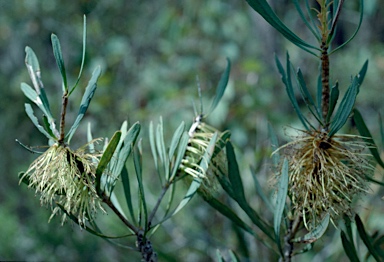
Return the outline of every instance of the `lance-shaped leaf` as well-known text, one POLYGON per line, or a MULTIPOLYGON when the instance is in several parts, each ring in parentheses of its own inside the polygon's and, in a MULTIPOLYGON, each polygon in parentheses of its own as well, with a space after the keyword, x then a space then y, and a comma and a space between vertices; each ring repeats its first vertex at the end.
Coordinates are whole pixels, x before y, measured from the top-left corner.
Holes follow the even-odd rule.
POLYGON ((316 105, 309 91, 305 82, 304 77, 300 69, 301 68, 299 68, 296 75, 296 79, 299 87, 300 87, 300 92, 304 101, 314 117, 318 120, 319 123, 323 122, 322 121, 322 117, 320 111, 320 110, 316 105))
POLYGON ((346 254, 350 260, 352 262, 360 262, 359 258, 356 252, 355 246, 354 246, 353 242, 349 241, 344 231, 340 231, 342 232, 340 233, 343 247, 346 254))
POLYGON ((42 126, 38 123, 38 119, 35 117, 34 112, 30 104, 26 103, 25 106, 25 110, 28 116, 39 131, 43 134, 49 139, 53 139, 56 140, 56 137, 52 136, 45 130, 43 126, 42 126))
POLYGON ((330 52, 330 54, 331 54, 342 48, 350 42, 357 34, 359 30, 363 20, 364 8, 364 0, 360 0, 360 15, 358 25, 356 29, 350 38, 345 42, 330 52))
MULTIPOLYGON (((179 212, 192 198, 193 197, 200 186, 202 181, 201 178, 195 177, 194 177, 185 195, 174 211, 173 211, 169 214, 161 221, 158 223, 160 224, 179 212)), ((200 170, 205 173, 207 170, 209 166, 210 161, 214 152, 216 142, 218 138, 218 134, 219 133, 215 132, 209 144, 208 145, 199 165, 199 170, 200 170)), ((186 134, 185 132, 186 136, 189 136, 186 134)))
POLYGON ((369 130, 367 127, 363 118, 359 111, 355 108, 353 111, 353 118, 355 122, 357 128, 361 136, 363 136, 364 141, 369 145, 369 149, 373 157, 374 157, 378 164, 384 168, 384 163, 380 156, 380 154, 369 130))
POLYGON ((106 148, 101 158, 96 170, 96 181, 95 179, 96 186, 96 190, 99 196, 102 196, 101 187, 101 177, 104 171, 108 165, 115 151, 120 139, 121 135, 121 131, 116 131, 106 148))
POLYGON ((228 177, 232 187, 232 190, 234 194, 235 200, 239 202, 246 202, 245 194, 244 193, 244 189, 240 175, 239 169, 235 154, 234 149, 231 143, 229 141, 226 146, 227 157, 228 161, 228 177))
POLYGON ((244 190, 241 178, 238 164, 236 158, 233 146, 230 142, 226 142, 226 149, 228 168, 228 175, 229 181, 224 181, 226 180, 222 178, 220 182, 223 187, 228 193, 239 205, 249 217, 255 225, 259 227, 269 238, 274 239, 273 230, 260 216, 248 203, 245 197, 244 190))
POLYGON ((299 106, 294 93, 291 78, 291 64, 289 60, 289 56, 287 52, 287 75, 282 65, 277 56, 276 54, 275 57, 275 61, 283 82, 286 88, 286 91, 290 100, 292 105, 293 105, 294 109, 302 123, 304 127, 308 130, 309 130, 307 123, 309 123, 308 121, 302 113, 299 106))
POLYGON ((336 83, 331 89, 330 100, 329 104, 329 108, 328 113, 326 119, 326 123, 329 123, 331 117, 333 113, 337 103, 339 97, 339 93, 338 82, 336 82, 336 83))
POLYGON ((146 231, 147 231, 148 223, 148 216, 147 203, 144 188, 142 176, 143 165, 142 162, 142 156, 141 139, 138 143, 137 147, 134 148, 133 155, 133 159, 136 176, 138 184, 139 194, 139 208, 140 212, 139 217, 139 224, 142 225, 142 218, 144 218, 144 226, 146 231))
POLYGON ((324 218, 323 218, 321 223, 316 226, 316 228, 302 237, 291 240, 294 242, 307 243, 313 243, 322 237, 324 233, 325 233, 328 227, 330 220, 330 216, 328 212, 324 218))
POLYGON ((277 151, 276 151, 279 147, 278 139, 275 131, 272 125, 268 122, 268 134, 270 141, 270 143, 272 150, 273 153, 272 158, 273 165, 275 169, 277 168, 280 162, 280 153, 277 151))
POLYGON ((285 159, 284 160, 279 181, 277 196, 276 201, 276 207, 274 215, 274 223, 275 239, 279 249, 282 256, 284 256, 281 245, 280 234, 280 230, 282 217, 284 212, 288 190, 288 184, 289 180, 288 171, 288 161, 289 160, 285 159))
POLYGON ((68 92, 67 78, 66 73, 64 62, 62 54, 60 42, 58 38, 55 34, 52 34, 51 36, 51 40, 54 56, 60 72, 62 79, 63 94, 67 92, 68 92))
POLYGON ((180 140, 179 145, 177 150, 177 154, 169 181, 172 181, 176 175, 178 171, 183 158, 185 154, 189 139, 190 138, 187 132, 184 132, 180 140))
MULTIPOLYGON (((344 223, 345 227, 345 236, 349 243, 350 243, 349 248, 350 253, 356 254, 355 258, 356 256, 358 259, 357 252, 357 251, 354 244, 354 240, 352 228, 352 223, 350 218, 348 215, 344 215, 343 218, 344 223)), ((360 259, 356 260, 359 261, 359 260, 360 259)))
POLYGON ((165 143, 164 138, 164 134, 162 117, 160 117, 159 122, 158 126, 157 124, 156 134, 155 139, 156 137, 156 144, 157 152, 160 158, 163 168, 163 173, 168 179, 169 175, 169 160, 166 151, 165 143))
POLYGON ((37 58, 34 52, 31 48, 27 46, 25 49, 26 54, 25 61, 29 74, 36 92, 40 99, 42 104, 44 115, 45 113, 51 122, 52 120, 52 113, 51 113, 49 104, 41 78, 41 73, 39 63, 37 58))
POLYGON ((285 37, 291 42, 311 54, 316 55, 311 49, 320 51, 320 49, 307 43, 291 31, 278 17, 266 0, 247 0, 248 4, 257 12, 273 27, 277 30, 285 37))
POLYGON ((377 261, 383 261, 383 257, 380 256, 380 253, 378 249, 373 245, 371 237, 368 235, 360 218, 359 215, 356 214, 355 219, 357 230, 361 239, 362 239, 367 248, 369 252, 376 260, 377 261))
POLYGON ((207 115, 213 112, 216 107, 220 101, 224 93, 228 83, 230 73, 231 65, 230 61, 227 57, 227 65, 226 69, 223 73, 220 79, 216 89, 216 94, 213 100, 210 108, 207 114, 207 115))
POLYGON ((343 98, 330 126, 330 130, 328 134, 330 138, 331 137, 343 127, 352 111, 353 107, 355 103, 356 97, 358 93, 359 82, 357 77, 354 77, 354 78, 346 93, 343 98))
POLYGON ((136 219, 132 202, 132 198, 130 182, 128 171, 125 165, 124 164, 122 171, 120 175, 122 181, 124 192, 126 202, 129 212, 133 224, 136 224, 136 219))
POLYGON ((178 146, 182 136, 185 130, 185 124, 183 121, 176 130, 173 135, 170 146, 169 151, 169 159, 172 159, 178 146))
POLYGON ((76 119, 74 123, 67 134, 67 138, 68 144, 78 127, 87 110, 91 100, 93 97, 97 87, 97 81, 101 73, 101 70, 100 66, 99 66, 94 69, 91 79, 89 81, 84 94, 82 98, 79 111, 76 119))
POLYGON ((366 60, 366 61, 363 65, 362 69, 359 72, 357 76, 359 85, 359 88, 363 82, 367 71, 368 65, 368 60, 366 60))
POLYGON ((76 81, 74 85, 71 90, 70 89, 69 95, 74 91, 78 84, 82 75, 85 60, 86 48, 86 37, 87 33, 86 26, 86 17, 84 14, 83 21, 83 44, 82 57, 81 64, 78 76, 76 81))
POLYGON ((298 0, 293 0, 293 2, 302 20, 310 31, 316 37, 318 41, 321 41, 321 35, 319 31, 318 26, 314 25, 312 19, 313 20, 315 20, 311 17, 310 16, 310 21, 308 21, 304 14, 303 10, 301 9, 300 4, 298 0), (312 23, 309 22, 311 22, 312 20, 312 23))
POLYGON ((128 158, 132 151, 133 146, 135 145, 136 141, 141 129, 141 126, 139 122, 136 122, 136 123, 132 125, 130 129, 128 130, 123 139, 123 145, 119 150, 119 151, 115 153, 116 155, 117 161, 112 170, 113 175, 116 179, 119 176, 123 169, 128 158))
POLYGON ((151 152, 154 159, 154 162, 156 170, 158 170, 158 158, 156 149, 156 145, 155 138, 153 122, 151 121, 149 125, 149 137, 151 152))

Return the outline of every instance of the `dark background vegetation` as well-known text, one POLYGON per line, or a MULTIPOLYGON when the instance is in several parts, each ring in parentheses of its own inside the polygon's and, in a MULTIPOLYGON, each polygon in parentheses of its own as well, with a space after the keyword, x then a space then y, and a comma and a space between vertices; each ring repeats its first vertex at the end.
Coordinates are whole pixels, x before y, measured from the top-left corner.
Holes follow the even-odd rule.
MULTIPOLYGON (((140 121, 143 127, 142 135, 144 148, 148 148, 147 130, 149 121, 156 121, 162 115, 168 139, 181 120, 191 123, 194 116, 191 100, 197 98, 196 79, 197 75, 205 97, 209 98, 225 66, 225 58, 229 57, 232 63, 231 79, 223 102, 209 121, 214 126, 231 130, 233 142, 238 149, 249 200, 257 204, 254 188, 248 186, 250 179, 248 169, 249 164, 255 165, 264 157, 269 159, 267 128, 269 120, 280 134, 281 142, 288 139, 284 134, 287 126, 301 127, 287 98, 274 65, 274 53, 283 59, 287 48, 295 66, 301 66, 313 91, 318 65, 314 58, 289 45, 241 0, 196 0, 192 1, 162 0, 153 1, 123 0, 98 1, 86 0, 75 1, 43 0, 0 0, 0 119, 1 149, 0 166, 3 171, 0 184, 0 260, 57 261, 134 261, 139 259, 134 253, 111 245, 69 223, 61 227, 59 217, 47 224, 51 211, 42 207, 33 191, 18 185, 18 172, 25 170, 37 156, 26 151, 15 142, 16 138, 31 146, 46 145, 45 138, 37 131, 24 112, 24 104, 27 100, 19 88, 21 82, 31 83, 24 63, 24 49, 27 45, 33 48, 39 59, 44 83, 54 111, 59 116, 61 92, 60 76, 51 51, 50 33, 57 34, 61 42, 68 73, 72 82, 76 79, 80 64, 82 48, 82 24, 83 14, 87 15, 88 40, 86 66, 81 88, 75 92, 69 107, 69 123, 74 117, 85 86, 95 65, 101 65, 103 73, 95 96, 84 121, 74 140, 74 147, 86 143, 86 123, 91 122, 94 137, 110 137, 126 118, 131 122, 140 121)), ((360 32, 353 42, 331 58, 332 80, 338 80, 344 93, 353 74, 357 73, 366 59, 370 61, 368 73, 358 99, 357 104, 374 136, 379 139, 378 113, 383 114, 384 36, 384 1, 366 1, 365 19, 360 32)), ((214 261, 216 250, 238 249, 237 236, 230 223, 219 215, 197 196, 188 207, 161 228, 152 239, 162 261, 214 261)), ((370 231, 384 229, 382 192, 373 187, 374 192, 358 205, 370 231)), ((340 239, 331 232, 316 245, 318 253, 313 252, 297 259, 317 261, 344 259, 340 239)), ((296 32, 303 37, 308 37, 290 1, 274 0, 273 4, 277 13, 296 32)), ((350 35, 358 22, 358 8, 355 1, 346 1, 345 11, 342 17, 337 38, 340 43, 350 35)), ((125 229, 112 214, 100 215, 100 219, 109 234, 124 234, 125 229)), ((268 260, 268 256, 253 239, 247 237, 250 252, 268 260)), ((271 176, 267 167, 260 175, 264 189, 273 191, 268 182, 271 176)), ((152 158, 147 153, 146 166, 152 166, 152 158)), ((152 172, 148 167, 145 179, 151 180, 152 172)), ((120 242, 132 244, 133 238, 120 242)), ((266 212, 265 217, 273 218, 266 212)))

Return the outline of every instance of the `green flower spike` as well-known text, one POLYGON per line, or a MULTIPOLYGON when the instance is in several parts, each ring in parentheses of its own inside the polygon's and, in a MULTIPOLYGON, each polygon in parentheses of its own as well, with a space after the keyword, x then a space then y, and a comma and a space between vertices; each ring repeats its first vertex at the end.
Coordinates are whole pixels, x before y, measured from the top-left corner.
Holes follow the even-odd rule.
POLYGON ((189 131, 188 130, 189 140, 188 145, 183 159, 180 168, 182 171, 194 178, 203 179, 199 191, 206 195, 210 195, 217 190, 218 186, 217 175, 227 174, 225 162, 226 157, 224 151, 222 150, 230 136, 229 131, 221 132, 217 130, 217 129, 202 122, 204 116, 200 115, 196 117, 196 118, 189 131), (207 149, 215 133, 217 133, 218 137, 211 160, 209 164, 209 168, 205 171, 201 169, 200 164, 207 149))

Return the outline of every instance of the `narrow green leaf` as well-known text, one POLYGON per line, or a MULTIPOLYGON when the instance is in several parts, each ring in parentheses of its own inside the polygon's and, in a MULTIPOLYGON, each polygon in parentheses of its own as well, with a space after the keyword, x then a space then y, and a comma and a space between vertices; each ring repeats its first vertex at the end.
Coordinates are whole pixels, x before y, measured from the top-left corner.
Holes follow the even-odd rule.
MULTIPOLYGON (((192 198, 201 184, 201 179, 196 177, 197 178, 194 178, 189 187, 184 197, 173 212, 172 212, 166 217, 165 217, 161 223, 179 212, 192 198)), ((210 142, 207 147, 206 151, 202 158, 199 166, 205 173, 207 169, 208 169, 211 158, 214 151, 218 136, 217 132, 215 132, 210 142)))
POLYGON ((119 142, 121 135, 121 131, 116 131, 113 136, 104 152, 97 167, 96 172, 96 178, 95 182, 96 186, 96 190, 99 196, 102 197, 101 186, 101 177, 103 173, 110 161, 112 157, 119 142))
POLYGON ((149 127, 149 136, 150 144, 152 155, 153 156, 156 170, 158 170, 158 161, 156 147, 154 131, 153 123, 151 120, 149 127))
POLYGON ((356 214, 355 219, 357 230, 361 239, 362 239, 367 248, 370 253, 376 260, 377 261, 383 261, 376 249, 374 247, 372 243, 372 241, 368 234, 366 232, 363 224, 358 214, 356 214))
POLYGON ((276 207, 274 215, 274 222, 275 240, 282 256, 284 256, 283 251, 281 245, 280 234, 280 230, 281 222, 286 202, 287 195, 288 191, 288 184, 289 180, 288 173, 288 161, 285 157, 283 164, 280 177, 279 182, 276 201, 276 207))
POLYGON ((32 153, 41 154, 45 152, 33 150, 32 148, 24 144, 20 141, 17 139, 15 139, 15 143, 16 142, 25 149, 32 153))
POLYGON ((226 69, 223 73, 216 88, 216 94, 213 100, 210 108, 207 114, 207 115, 213 112, 216 107, 220 101, 224 93, 228 83, 230 73, 231 65, 230 61, 227 57, 227 65, 226 69))
POLYGON ((268 122, 268 135, 269 137, 272 150, 274 153, 272 156, 272 160, 274 168, 276 169, 278 166, 280 162, 280 153, 277 151, 276 151, 279 147, 278 139, 275 131, 272 125, 268 122))
POLYGON ((229 249, 229 253, 231 261, 232 262, 239 262, 240 260, 236 253, 234 251, 230 250, 229 249))
POLYGON ((221 175, 217 177, 219 182, 221 186, 224 190, 232 199, 236 200, 235 194, 232 188, 232 186, 229 180, 226 175, 227 174, 221 174, 221 175))
POLYGON ((203 194, 201 194, 201 195, 206 202, 212 207, 230 220, 237 226, 241 228, 245 231, 253 235, 255 234, 251 227, 249 226, 242 220, 237 216, 235 212, 226 205, 220 202, 220 201, 213 197, 207 197, 203 194))
POLYGON ((169 150, 169 159, 172 159, 175 153, 176 149, 179 144, 181 138, 185 130, 185 124, 183 121, 176 130, 173 135, 169 150))
POLYGON ((21 83, 21 89, 25 96, 37 105, 43 113, 47 118, 49 123, 50 129, 52 132, 52 133, 56 134, 55 137, 58 137, 58 131, 56 130, 55 121, 52 117, 50 111, 45 107, 43 102, 42 102, 41 98, 32 87, 25 83, 21 83))
POLYGON ((184 132, 179 143, 178 149, 177 152, 176 160, 175 160, 171 175, 169 179, 169 181, 172 181, 175 177, 178 171, 182 160, 185 154, 189 139, 189 136, 187 132, 184 132))
POLYGON ((132 201, 131 191, 130 187, 130 183, 128 171, 125 165, 124 165, 123 169, 120 176, 121 176, 124 192, 126 202, 129 212, 133 224, 136 224, 136 218, 134 212, 132 201))
POLYGON ((219 249, 217 249, 216 252, 216 257, 218 262, 226 262, 221 253, 219 249))
POLYGON ((34 87, 38 96, 39 96, 41 101, 44 108, 45 113, 50 120, 51 122, 52 115, 49 104, 42 81, 41 80, 41 73, 39 63, 37 58, 34 52, 31 48, 27 46, 25 49, 26 55, 25 59, 25 63, 27 68, 34 87))
POLYGON ((353 81, 349 87, 341 102, 339 107, 334 117, 330 126, 330 130, 328 134, 330 138, 331 137, 335 134, 343 127, 351 113, 355 102, 358 91, 358 86, 359 86, 357 77, 354 77, 353 81))
POLYGON ((354 244, 350 242, 347 238, 346 234, 342 231, 341 230, 341 234, 340 232, 343 247, 346 254, 350 260, 352 262, 360 262, 360 261, 356 252, 354 244))
POLYGON ((369 130, 367 127, 363 118, 359 111, 355 108, 353 111, 353 118, 360 135, 364 137, 363 139, 369 146, 370 144, 369 149, 372 155, 380 166, 384 168, 384 163, 380 156, 380 154, 369 130))
POLYGON ((247 0, 248 4, 257 12, 273 27, 277 30, 285 37, 291 42, 311 54, 317 55, 309 49, 312 49, 320 51, 320 49, 316 47, 309 44, 300 38, 289 29, 285 25, 277 16, 270 6, 266 0, 247 0))
POLYGON ((38 119, 35 117, 34 112, 30 104, 26 103, 25 106, 25 110, 28 116, 39 131, 43 134, 49 139, 51 139, 56 140, 57 138, 53 136, 52 136, 45 130, 43 126, 42 126, 38 123, 38 119))
POLYGON ((337 103, 339 97, 339 93, 338 82, 336 82, 334 86, 331 89, 330 99, 329 106, 329 110, 326 119, 326 123, 329 123, 331 117, 333 113, 337 103))
POLYGON ((52 131, 50 125, 49 121, 46 115, 43 115, 43 121, 45 129, 49 134, 52 138, 56 138, 56 137, 52 131))
POLYGON ((148 223, 148 215, 146 198, 143 184, 142 173, 142 167, 143 169, 142 160, 142 153, 141 144, 139 140, 138 146, 134 148, 133 154, 134 166, 139 190, 140 206, 140 210, 142 210, 142 212, 140 212, 140 217, 141 219, 143 215, 144 217, 144 223, 145 231, 147 231, 148 223))
POLYGON ((162 162, 163 166, 163 172, 167 179, 169 179, 169 160, 166 151, 164 139, 164 134, 162 117, 160 117, 156 132, 156 143, 158 154, 160 157, 160 161, 162 162))
POLYGON ((311 112, 312 114, 318 121, 320 123, 322 122, 322 118, 321 109, 317 107, 309 91, 305 82, 304 77, 300 69, 301 68, 299 68, 296 75, 296 79, 301 92, 302 97, 308 108, 311 112))
POLYGON ((330 52, 330 54, 331 54, 337 51, 342 48, 350 42, 357 34, 359 30, 363 20, 364 8, 364 0, 360 0, 360 15, 358 25, 355 31, 349 39, 345 42, 330 52))
POLYGON ((355 254, 356 257, 358 257, 357 255, 357 251, 354 244, 354 240, 352 228, 352 224, 351 220, 349 216, 345 214, 343 217, 343 221, 344 221, 346 237, 348 241, 351 245, 349 247, 351 253, 355 254))
POLYGON ((246 199, 244 194, 244 190, 240 175, 238 164, 236 158, 232 144, 229 142, 227 142, 226 147, 227 158, 228 168, 228 173, 229 183, 222 183, 226 180, 221 179, 220 183, 223 187, 229 194, 239 205, 249 217, 255 225, 257 225, 266 235, 274 240, 273 231, 270 227, 260 216, 248 203, 246 199), (224 187, 230 186, 230 188, 226 189, 224 187))
POLYGON ((67 134, 67 138, 68 144, 78 127, 87 110, 92 98, 93 98, 95 92, 97 87, 97 81, 101 73, 101 69, 99 65, 98 67, 96 67, 92 74, 92 76, 90 80, 89 81, 83 96, 81 102, 78 114, 76 119, 74 123, 67 134))
POLYGON ((235 198, 236 201, 241 202, 246 202, 245 194, 244 193, 244 189, 240 175, 240 173, 233 146, 229 141, 226 145, 226 150, 228 162, 228 177, 230 182, 232 186, 232 190, 234 194, 235 198))
POLYGON ((283 82, 286 88, 286 91, 290 100, 292 105, 293 105, 294 109, 302 123, 306 130, 310 130, 307 124, 308 121, 304 116, 301 111, 297 101, 295 97, 292 85, 291 78, 290 67, 291 69, 291 64, 289 60, 289 56, 287 52, 287 75, 281 63, 276 55, 275 56, 275 61, 282 78, 282 82, 283 82))
POLYGON ((313 243, 322 237, 323 235, 326 231, 328 227, 330 220, 330 216, 328 212, 324 218, 323 218, 321 223, 313 230, 302 237, 291 240, 293 241, 291 242, 308 243, 313 243))
POLYGON ((312 33, 316 38, 319 42, 321 40, 321 36, 317 26, 313 26, 313 24, 309 23, 309 22, 306 18, 302 10, 298 1, 299 0, 293 0, 293 2, 302 20, 305 24, 307 27, 312 33))
POLYGON ((68 88, 66 72, 63 58, 62 54, 61 47, 58 37, 54 34, 51 35, 51 40, 53 51, 54 56, 60 72, 62 78, 63 92, 63 93, 67 93, 68 92, 68 88))
POLYGON ((120 174, 125 166, 125 164, 128 158, 132 151, 132 149, 135 144, 141 129, 141 126, 139 122, 135 122, 137 123, 133 124, 126 134, 123 140, 123 145, 122 147, 117 154, 117 161, 115 166, 112 171, 113 175, 117 178, 120 174))
POLYGON ((367 71, 368 65, 368 61, 367 59, 365 63, 364 63, 362 68, 357 76, 359 85, 359 88, 363 82, 367 71))
POLYGON ((86 37, 87 33, 86 26, 86 17, 84 14, 83 19, 83 44, 82 57, 81 64, 78 76, 76 81, 69 93, 69 95, 71 95, 73 91, 74 91, 78 84, 82 75, 84 65, 85 61, 86 47, 86 37))

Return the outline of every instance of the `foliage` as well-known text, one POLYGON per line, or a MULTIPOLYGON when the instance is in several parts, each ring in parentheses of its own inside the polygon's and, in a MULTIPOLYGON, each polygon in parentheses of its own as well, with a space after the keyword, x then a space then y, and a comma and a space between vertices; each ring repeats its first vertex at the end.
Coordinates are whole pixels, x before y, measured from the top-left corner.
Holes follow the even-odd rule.
MULTIPOLYGON (((276 58, 280 74, 284 76, 289 99, 283 99, 276 91, 281 90, 276 75, 265 62, 249 56, 257 53, 250 34, 234 34, 233 26, 227 26, 227 32, 211 28, 223 28, 230 24, 240 25, 242 29, 256 27, 248 20, 245 8, 230 17, 243 23, 221 23, 226 5, 211 2, 203 10, 205 33, 185 34, 192 30, 199 3, 189 4, 189 9, 177 4, 168 9, 160 9, 152 5, 153 10, 162 10, 154 19, 171 26, 168 34, 156 23, 150 27, 151 34, 161 36, 157 42, 145 41, 140 34, 132 34, 127 46, 127 32, 120 31, 117 37, 103 37, 108 43, 105 48, 91 49, 100 42, 93 32, 106 31, 106 23, 95 25, 92 18, 101 12, 100 5, 83 4, 84 10, 92 10, 89 24, 92 34, 88 51, 77 52, 68 35, 75 36, 72 29, 78 27, 79 19, 66 26, 68 32, 55 30, 63 42, 63 53, 57 37, 52 37, 55 58, 60 74, 51 74, 46 58, 42 63, 48 95, 32 91, 39 90, 23 85, 24 93, 34 102, 38 96, 43 103, 36 103, 43 113, 34 113, 31 106, 25 106, 27 114, 39 131, 50 140, 49 144, 62 146, 73 161, 72 168, 80 170, 89 161, 90 180, 84 180, 76 173, 89 192, 96 192, 97 199, 104 203, 98 215, 92 219, 92 211, 83 217, 57 202, 64 217, 69 218, 88 231, 120 246, 130 246, 151 257, 153 253, 143 250, 156 250, 161 260, 183 257, 183 253, 204 260, 207 256, 220 261, 253 259, 256 252, 266 252, 269 260, 276 260, 279 254, 288 260, 287 253, 307 252, 304 258, 323 254, 320 248, 330 241, 316 241, 320 238, 329 240, 335 232, 330 222, 342 229, 339 240, 339 249, 334 248, 333 259, 341 256, 341 244, 348 250, 354 250, 356 245, 366 245, 368 255, 377 258, 381 243, 380 232, 370 235, 367 230, 371 230, 376 226, 367 222, 364 212, 357 210, 364 222, 356 223, 358 235, 364 242, 358 241, 350 234, 355 228, 346 221, 354 218, 354 212, 343 218, 345 226, 340 226, 338 216, 324 215, 322 206, 319 210, 320 218, 304 227, 297 209, 292 209, 294 203, 292 187, 292 154, 286 155, 284 146, 279 149, 277 139, 282 133, 279 128, 277 136, 270 127, 273 147, 273 174, 262 167, 271 151, 260 143, 267 130, 260 120, 257 125, 258 137, 254 141, 254 119, 263 120, 267 115, 274 124, 291 123, 296 127, 299 120, 307 130, 303 132, 304 140, 317 139, 318 143, 313 149, 317 156, 324 156, 329 151, 325 145, 357 142, 362 149, 353 149, 352 155, 362 154, 360 159, 368 169, 360 169, 361 178, 381 184, 381 178, 371 176, 372 163, 364 163, 368 149, 380 165, 380 143, 373 142, 372 135, 377 137, 378 129, 367 116, 364 104, 366 88, 359 89, 364 75, 368 72, 364 85, 371 82, 372 58, 369 72, 366 66, 353 79, 345 95, 338 99, 344 90, 343 74, 338 75, 339 80, 330 91, 329 106, 323 106, 321 90, 326 84, 317 80, 318 71, 305 66, 309 63, 304 59, 303 71, 299 70, 294 75, 291 61, 299 59, 293 48, 285 69, 276 58), (190 96, 190 87, 173 92, 168 85, 191 85, 195 76, 187 71, 192 68, 204 82, 206 78, 217 79, 217 62, 226 55, 230 56, 233 67, 227 93, 218 105, 224 89, 219 88, 211 108, 218 106, 211 116, 198 109, 189 131, 184 122, 188 111, 179 106, 190 96), (177 248, 176 230, 186 230, 185 238, 196 239, 195 231, 207 244, 200 255, 196 245, 190 245, 185 251, 165 254, 166 248, 158 244, 168 242, 177 248), (86 132, 82 121, 85 111, 92 122, 92 132, 98 135, 112 132, 114 124, 128 112, 131 120, 139 118, 141 123, 130 124, 126 121, 110 140, 106 139, 103 147, 94 143, 90 128, 86 132), (229 43, 226 48, 214 50, 206 47, 201 59, 186 55, 185 49, 169 43, 185 38, 184 46, 194 39, 215 45, 229 43), (60 103, 52 103, 60 98, 51 92, 50 81, 55 78, 61 79, 62 92, 70 94, 67 112, 56 118, 60 103), (89 66, 84 67, 84 74, 90 79, 82 100, 78 95, 79 88, 88 84, 80 78, 84 62, 89 60, 92 68, 101 62, 102 74, 96 69, 92 78, 89 66), (351 111, 361 136, 340 137, 339 131, 348 132, 351 111), (243 105, 229 107, 229 101, 240 101, 241 95, 257 93, 255 99, 243 105), (84 160, 82 153, 71 148, 80 148, 86 133, 88 137, 87 151, 92 157, 84 160), (263 75, 257 85, 268 84, 263 87, 263 92, 249 89, 253 77, 263 75), (126 227, 117 225, 113 220, 102 215, 103 209, 116 214, 126 227), (156 112, 151 118, 158 118, 160 110, 163 116, 156 125, 151 122, 147 128, 146 112, 156 112), (289 107, 281 101, 290 100, 299 116, 296 120, 286 112, 289 107), (227 143, 230 134, 211 127, 206 122, 219 126, 223 125, 226 114, 225 127, 231 130, 231 142, 227 143), (178 15, 177 9, 184 10, 185 24, 176 24, 172 22, 178 15), (227 243, 211 242, 220 238, 223 227, 229 236, 227 243), (267 189, 265 177, 275 177, 275 190, 267 189), (197 199, 190 201, 196 192, 223 217, 197 199), (64 114, 67 123, 74 123, 72 128, 61 128, 57 119, 62 120, 64 114), (135 65, 138 73, 120 73, 128 65, 135 65), (281 113, 271 114, 274 104, 278 101, 281 113), (87 110, 96 88, 96 79, 99 87, 91 107, 87 110), (249 175, 248 161, 251 157, 254 167, 249 175), (164 64, 170 56, 174 58, 170 66, 164 64), (237 49, 241 42, 247 42, 246 48, 237 49), (137 98, 127 104, 127 95, 137 98), (179 169, 178 161, 189 161, 179 169), (362 115, 354 108, 355 102, 359 105, 362 115), (197 214, 198 218, 193 221, 188 214, 197 214), (81 104, 80 109, 72 108, 71 104, 81 104), (215 224, 205 218, 215 216, 215 224), (112 88, 130 84, 131 88, 112 88), (177 182, 186 181, 189 189, 177 182), (314 90, 310 87, 314 81, 318 85, 314 90), (174 126, 175 132, 169 132, 168 126, 174 126), (275 199, 269 199, 276 189, 275 199), (283 182, 283 177, 289 177, 288 182, 283 182), (278 207, 274 212, 276 196, 278 207), (187 147, 192 144, 198 151, 187 147), (233 82, 237 85, 233 94, 233 82), (252 246, 255 238, 257 247, 252 246), (254 150, 255 141, 259 146, 254 150), (72 89, 69 84, 75 82, 72 89), (222 250, 213 252, 218 247, 222 250)), ((305 44, 306 35, 300 32, 300 41, 293 37, 295 26, 277 17, 285 17, 278 6, 273 15, 266 1, 252 1, 263 6, 262 16, 285 36, 307 52, 309 45, 315 57, 321 46, 314 48, 317 44, 305 44)), ((337 65, 337 57, 346 47, 334 53, 341 44, 335 30, 333 37, 327 37, 328 45, 333 41, 332 65, 337 65)), ((318 41, 326 30, 317 30, 315 13, 311 11, 312 17, 306 23, 318 41)), ((42 145, 42 138, 26 138, 23 134, 20 141, 42 145)), ((327 18, 335 22, 336 10, 330 3, 331 16, 327 18)), ((347 253, 349 259, 362 259, 362 254, 357 254, 347 253)), ((341 22, 337 29, 345 30, 354 36, 353 32, 341 22)), ((49 48, 34 47, 40 57, 49 48)), ((36 69, 32 71, 32 84, 38 83, 36 69)), ((117 3, 114 9, 116 14, 124 9, 117 3)), ((207 104, 204 89, 200 104, 207 104)), ((333 67, 331 78, 336 78, 337 67, 333 67)), ((126 30, 135 29, 136 23, 130 23, 126 30)), ((133 9, 140 10, 149 6, 142 4, 133 9)), ((270 60, 271 51, 262 54, 270 60)), ((291 7, 301 8, 296 0, 291 7)), ((55 196, 65 200, 66 193, 55 196)), ((341 5, 344 1, 335 1, 334 6, 341 5)), ((357 8, 344 3, 344 8, 357 8)), ((298 18, 305 14, 300 8, 298 18)), ((229 68, 228 72, 223 81, 228 82, 229 68)), ((118 253, 132 252, 120 249, 118 253)), ((363 17, 356 15, 357 22, 363 17)))

